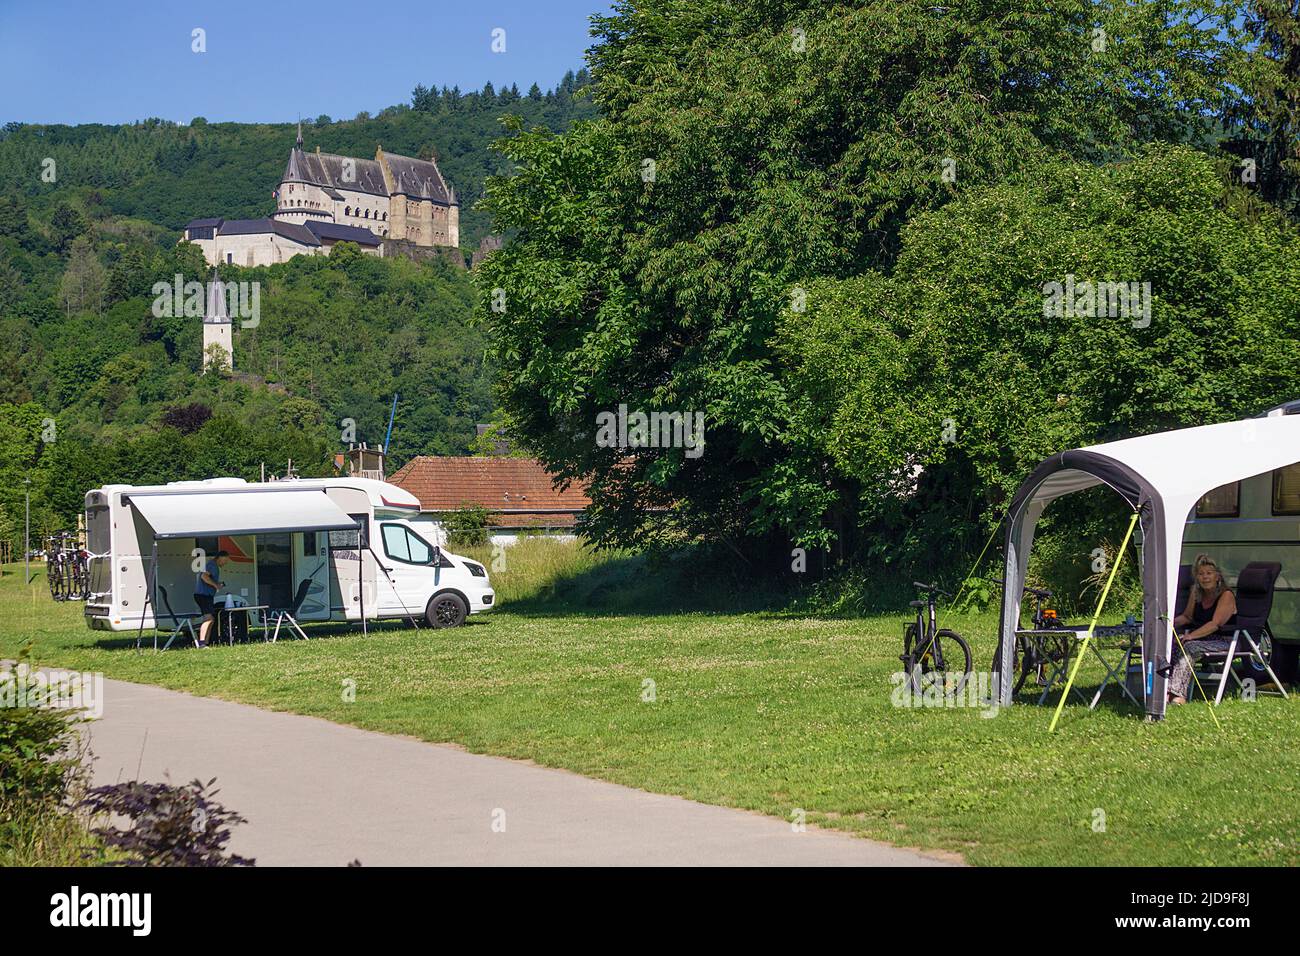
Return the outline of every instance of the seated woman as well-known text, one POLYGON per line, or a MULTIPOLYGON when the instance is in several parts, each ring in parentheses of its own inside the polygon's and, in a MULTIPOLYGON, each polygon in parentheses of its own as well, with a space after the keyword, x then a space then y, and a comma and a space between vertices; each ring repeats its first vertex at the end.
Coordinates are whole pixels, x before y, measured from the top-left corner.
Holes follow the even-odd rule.
POLYGON ((1174 666, 1169 685, 1169 700, 1175 704, 1185 704, 1192 672, 1193 663, 1209 653, 1227 651, 1231 641, 1216 636, 1220 630, 1235 624, 1237 607, 1234 594, 1227 588, 1223 574, 1209 555, 1201 554, 1196 557, 1193 568, 1194 580, 1185 609, 1173 619, 1173 626, 1181 641, 1176 640, 1173 651, 1174 666))

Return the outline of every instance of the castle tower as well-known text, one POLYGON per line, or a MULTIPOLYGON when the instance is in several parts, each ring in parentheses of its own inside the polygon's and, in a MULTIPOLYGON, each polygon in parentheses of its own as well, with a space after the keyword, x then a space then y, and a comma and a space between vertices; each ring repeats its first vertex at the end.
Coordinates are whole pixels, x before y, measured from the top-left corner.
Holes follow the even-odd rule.
POLYGON ((224 285, 218 278, 214 268, 212 280, 208 285, 205 309, 203 319, 203 346, 202 365, 205 370, 211 365, 216 365, 220 369, 229 370, 233 369, 233 345, 232 322, 228 314, 224 285), (220 354, 213 349, 220 349, 220 354))

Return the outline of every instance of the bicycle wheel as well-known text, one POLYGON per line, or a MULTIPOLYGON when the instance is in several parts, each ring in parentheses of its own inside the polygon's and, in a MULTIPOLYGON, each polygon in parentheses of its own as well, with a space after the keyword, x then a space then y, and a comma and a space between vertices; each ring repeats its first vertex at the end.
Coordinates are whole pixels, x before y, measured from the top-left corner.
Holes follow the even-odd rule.
POLYGON ((60 593, 62 584, 62 580, 57 563, 47 557, 47 582, 52 600, 57 601, 61 600, 60 593))
POLYGON ((931 640, 918 646, 909 656, 912 660, 910 675, 915 692, 921 693, 930 688, 938 688, 944 697, 954 696, 963 688, 972 670, 972 657, 968 643, 956 632, 946 629, 940 629, 931 640))
MULTIPOLYGON (((1026 655, 1022 638, 1017 636, 1013 643, 1013 657, 1010 672, 1016 677, 1012 695, 1019 694, 1029 674, 1033 669, 1032 654, 1026 655)), ((994 674, 999 673, 1002 649, 1000 643, 993 657, 992 670, 994 674)))
POLYGON ((88 595, 89 584, 87 566, 84 558, 79 553, 74 560, 72 566, 74 582, 72 596, 74 600, 85 601, 88 595))
POLYGON ((922 683, 919 679, 917 673, 918 663, 915 658, 917 628, 915 623, 910 623, 905 626, 904 635, 904 652, 900 657, 908 685, 912 692, 918 695, 921 691, 922 683))
POLYGON ((1034 645, 1028 643, 1017 637, 1015 641, 1015 657, 1011 659, 1011 670, 1015 675, 1015 690, 1010 692, 1017 695, 1030 675, 1037 669, 1037 655, 1034 651, 1034 645))
POLYGON ((67 601, 75 599, 76 589, 75 573, 72 559, 69 556, 62 561, 63 576, 63 600, 67 601))

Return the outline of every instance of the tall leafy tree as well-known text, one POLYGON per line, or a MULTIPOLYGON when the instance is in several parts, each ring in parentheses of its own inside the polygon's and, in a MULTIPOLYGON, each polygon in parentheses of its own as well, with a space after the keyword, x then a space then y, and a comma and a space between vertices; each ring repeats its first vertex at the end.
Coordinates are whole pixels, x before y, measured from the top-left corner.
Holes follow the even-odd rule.
POLYGON ((1069 2, 1046 8, 1028 1, 749 4, 724 0, 636 0, 595 21, 591 92, 603 115, 558 137, 518 128, 503 148, 518 174, 490 182, 486 205, 513 242, 481 266, 482 311, 492 325, 492 356, 502 369, 500 396, 515 436, 564 477, 592 481, 591 531, 600 542, 635 543, 656 532, 789 544, 796 513, 808 509, 808 487, 840 482, 832 466, 791 437, 793 396, 773 340, 777 316, 815 281, 894 268, 905 223, 969 190, 1014 177, 1029 161, 1098 162, 1130 154, 1147 141, 1201 137, 1227 96, 1234 9, 1211 2, 1069 2), (596 415, 623 404, 632 409, 704 412, 707 424, 704 456, 689 459, 682 450, 604 448, 594 442, 596 415))
POLYGON ((1249 56, 1245 57, 1239 71, 1243 89, 1247 95, 1242 102, 1228 110, 1229 120, 1237 125, 1258 167, 1256 173, 1259 189, 1264 198, 1296 215, 1300 215, 1300 2, 1296 0, 1251 0, 1246 6, 1243 28, 1252 42, 1249 56))

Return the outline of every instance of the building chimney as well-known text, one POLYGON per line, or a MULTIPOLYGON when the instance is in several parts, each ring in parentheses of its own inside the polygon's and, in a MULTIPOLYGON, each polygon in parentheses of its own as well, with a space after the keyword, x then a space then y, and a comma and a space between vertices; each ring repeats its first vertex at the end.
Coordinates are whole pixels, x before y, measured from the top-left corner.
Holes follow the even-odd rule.
POLYGON ((363 442, 359 444, 350 444, 346 454, 347 466, 347 473, 349 477, 369 478, 381 481, 385 480, 385 451, 382 445, 378 445, 372 448, 363 442))

